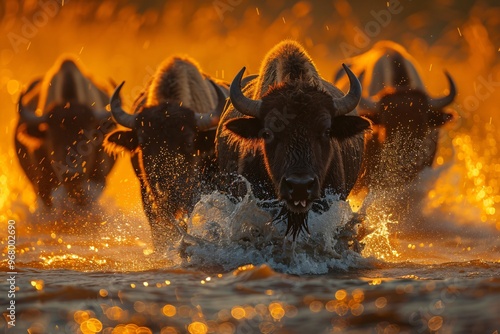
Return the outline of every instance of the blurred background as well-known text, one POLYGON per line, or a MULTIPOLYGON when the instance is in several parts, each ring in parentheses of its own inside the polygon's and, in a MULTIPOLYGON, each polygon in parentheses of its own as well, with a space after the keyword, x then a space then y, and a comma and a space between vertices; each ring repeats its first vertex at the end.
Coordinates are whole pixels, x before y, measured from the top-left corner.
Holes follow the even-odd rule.
MULTIPOLYGON (((35 208, 35 199, 28 182, 20 170, 14 150, 13 139, 17 116, 15 105, 20 93, 30 81, 43 75, 62 54, 74 54, 90 74, 101 80, 127 81, 123 93, 126 108, 145 85, 158 64, 167 57, 176 54, 186 54, 195 58, 206 73, 230 81, 242 66, 246 66, 250 73, 257 72, 264 55, 276 43, 287 38, 295 39, 305 46, 323 76, 330 80, 344 59, 366 51, 379 40, 388 39, 401 43, 419 62, 422 76, 430 94, 439 95, 446 93, 447 86, 443 70, 449 70, 456 82, 459 94, 452 107, 460 116, 444 129, 436 162, 437 166, 450 165, 427 194, 424 210, 436 210, 449 215, 459 224, 490 224, 500 231, 500 160, 498 156, 500 91, 500 3, 496 0, 407 0, 373 1, 352 0, 308 1, 217 0, 213 1, 71 0, 0 0, 0 134, 0 216, 2 221, 15 217, 19 218, 35 208)), ((122 207, 140 208, 138 184, 127 157, 122 159, 112 174, 106 194, 122 207)))

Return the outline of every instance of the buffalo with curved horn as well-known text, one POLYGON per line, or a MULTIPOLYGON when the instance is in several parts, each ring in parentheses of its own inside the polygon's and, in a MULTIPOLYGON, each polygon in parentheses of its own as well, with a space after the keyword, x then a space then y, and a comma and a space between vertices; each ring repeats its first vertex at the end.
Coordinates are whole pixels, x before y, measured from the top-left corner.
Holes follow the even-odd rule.
POLYGON ((363 153, 363 132, 371 126, 368 121, 356 115, 355 110, 361 96, 361 87, 358 80, 346 65, 344 68, 350 80, 349 92, 345 95, 330 83, 322 79, 306 51, 296 42, 284 41, 273 48, 267 55, 257 78, 253 79, 242 89, 240 85, 245 67, 236 75, 230 87, 230 104, 223 114, 218 129, 216 145, 219 163, 223 172, 236 172, 246 177, 252 185, 254 194, 263 199, 280 199, 288 217, 287 230, 295 239, 302 229, 307 229, 307 214, 313 203, 330 190, 345 200, 358 177, 363 153))
POLYGON ((104 188, 107 176, 115 163, 115 159, 104 151, 102 144, 104 135, 115 128, 109 113, 104 109, 109 98, 104 88, 100 87, 84 73, 71 58, 63 57, 42 79, 34 80, 20 97, 18 105, 19 119, 16 130, 15 139, 16 152, 22 168, 35 189, 36 193, 46 207, 53 207, 56 190, 65 191, 61 198, 67 198, 73 203, 80 205, 89 205, 95 202, 104 188), (37 115, 37 109, 41 110, 41 115, 37 115))
MULTIPOLYGON (((373 189, 390 189, 410 184, 424 168, 432 166, 436 151, 440 128, 453 118, 453 114, 445 111, 444 108, 452 103, 457 94, 455 85, 449 73, 445 72, 449 90, 445 96, 437 98, 430 97, 417 70, 415 59, 401 46, 393 42, 383 41, 378 43, 369 51, 350 60, 353 70, 360 75, 366 94, 362 97, 359 108, 359 113, 373 121, 373 132, 367 136, 365 160, 363 164, 364 173, 355 188, 367 187, 373 189)), ((345 78, 343 87, 348 83, 345 78)))
POLYGON ((215 174, 216 169, 214 147, 215 130, 227 96, 227 86, 214 80, 203 74, 194 60, 188 58, 172 57, 161 64, 147 88, 136 100, 133 115, 122 110, 120 95, 124 82, 117 87, 110 100, 111 111, 115 122, 128 129, 116 131, 107 136, 105 145, 109 152, 119 153, 125 150, 130 151, 132 164, 141 186, 141 193, 144 210, 150 224, 155 251, 164 250, 168 244, 179 240, 182 234, 180 230, 183 216, 191 211, 201 192, 215 174))

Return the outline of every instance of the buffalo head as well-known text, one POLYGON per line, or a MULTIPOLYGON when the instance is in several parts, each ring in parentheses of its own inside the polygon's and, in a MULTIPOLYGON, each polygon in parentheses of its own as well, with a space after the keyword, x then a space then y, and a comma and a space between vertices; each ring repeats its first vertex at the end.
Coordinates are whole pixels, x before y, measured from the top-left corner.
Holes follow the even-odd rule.
MULTIPOLYGON (((234 108, 245 116, 225 122, 225 128, 231 132, 244 148, 252 149, 257 145, 261 150, 268 175, 274 185, 276 196, 285 202, 289 212, 305 214, 311 207, 312 202, 320 197, 331 177, 328 173, 332 164, 342 164, 338 149, 339 143, 361 133, 371 124, 361 117, 346 115, 354 110, 361 96, 361 86, 354 74, 345 66, 344 67, 350 80, 350 90, 345 96, 334 97, 321 88, 299 80, 276 85, 258 100, 249 99, 242 93, 240 84, 245 68, 236 75, 230 87, 230 98, 234 108)), ((342 179, 344 175, 335 175, 334 178, 342 179)))
POLYGON ((115 131, 107 137, 107 148, 115 152, 124 149, 140 155, 141 166, 134 166, 139 177, 149 185, 156 198, 161 198, 168 187, 170 197, 175 198, 182 198, 182 194, 187 190, 189 174, 195 161, 200 153, 197 141, 200 137, 199 134, 216 126, 225 103, 225 94, 219 86, 210 81, 217 93, 218 103, 214 110, 208 114, 200 114, 184 106, 179 102, 165 102, 157 105, 147 106, 141 106, 136 114, 129 114, 122 109, 119 95, 124 82, 118 86, 112 96, 110 102, 112 114, 115 122, 129 129, 115 131), (170 183, 175 182, 175 187, 170 183), (175 176, 175 180, 171 179, 175 176))
POLYGON ((65 105, 53 104, 40 116, 23 104, 23 94, 20 95, 18 106, 18 110, 20 118, 17 133, 17 139, 30 151, 42 149, 45 158, 49 160, 53 171, 59 182, 67 190, 68 196, 80 204, 85 204, 95 196, 90 193, 89 181, 97 175, 100 168, 110 169, 102 160, 103 149, 102 144, 105 133, 115 126, 109 117, 109 113, 104 110, 98 111, 77 102, 69 102, 65 105))
POLYGON ((372 121, 374 130, 372 143, 367 144, 372 147, 377 143, 378 148, 368 150, 374 154, 373 159, 380 159, 371 165, 380 167, 371 183, 396 185, 401 182, 406 183, 414 178, 424 167, 432 165, 436 150, 438 129, 453 118, 453 114, 444 111, 444 107, 452 103, 456 95, 455 85, 450 75, 446 73, 449 85, 449 94, 440 98, 431 98, 423 91, 419 89, 411 89, 407 87, 389 87, 377 95, 381 98, 377 102, 369 98, 362 98, 360 105, 363 109, 363 115, 372 121))

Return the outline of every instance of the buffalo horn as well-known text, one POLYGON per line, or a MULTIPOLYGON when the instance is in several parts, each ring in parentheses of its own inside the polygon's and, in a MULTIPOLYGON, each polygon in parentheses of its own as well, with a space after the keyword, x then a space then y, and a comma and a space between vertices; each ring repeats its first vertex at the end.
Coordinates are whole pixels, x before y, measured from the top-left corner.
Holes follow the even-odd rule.
POLYGON ((123 86, 125 82, 123 81, 115 90, 112 95, 110 101, 111 110, 112 116, 115 122, 127 128, 132 129, 135 127, 135 116, 127 113, 123 110, 121 106, 120 91, 123 86))
POLYGON ((247 68, 243 67, 233 80, 230 86, 230 98, 231 102, 236 109, 243 114, 253 117, 259 117, 260 107, 261 109, 262 101, 260 100, 254 100, 246 97, 241 90, 241 80, 246 69, 247 68))
POLYGON ((346 114, 353 110, 358 104, 360 100, 362 90, 361 85, 358 79, 350 69, 344 64, 342 65, 350 81, 350 85, 348 93, 342 97, 333 99, 333 106, 337 116, 341 116, 346 114))
POLYGON ((449 94, 446 96, 439 98, 428 98, 428 103, 431 109, 434 110, 439 110, 452 103, 456 95, 456 87, 454 82, 450 74, 446 71, 445 70, 445 74, 447 78, 449 86, 449 94))
POLYGON ((30 125, 37 125, 47 121, 47 115, 37 116, 34 111, 28 110, 27 110, 23 104, 22 100, 24 96, 24 93, 22 93, 19 98, 18 105, 18 110, 20 117, 21 121, 26 123, 30 125))

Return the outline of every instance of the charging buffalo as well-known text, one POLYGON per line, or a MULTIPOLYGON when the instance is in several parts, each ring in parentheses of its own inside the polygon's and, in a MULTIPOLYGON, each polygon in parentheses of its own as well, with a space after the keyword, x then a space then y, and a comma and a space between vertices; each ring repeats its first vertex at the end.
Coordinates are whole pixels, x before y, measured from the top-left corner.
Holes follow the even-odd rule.
POLYGON ((202 72, 197 64, 189 58, 171 57, 161 64, 147 88, 135 101, 132 114, 125 112, 121 106, 120 92, 124 83, 118 86, 111 98, 111 111, 116 123, 128 129, 115 131, 106 137, 106 146, 109 152, 119 153, 125 150, 131 152, 131 163, 140 182, 143 206, 151 228, 155 251, 164 250, 168 243, 180 240, 183 216, 191 211, 202 189, 207 186, 211 175, 214 175, 214 146, 215 130, 227 96, 227 85, 217 83, 202 72))
MULTIPOLYGON (((363 166, 364 171, 356 188, 367 187, 371 189, 389 189, 409 184, 425 168, 432 165, 436 152, 440 127, 453 118, 452 114, 443 109, 452 103, 456 95, 455 85, 450 75, 445 71, 450 93, 442 97, 436 98, 429 96, 418 72, 416 61, 403 47, 393 42, 383 41, 378 43, 369 51, 352 59, 349 63, 355 73, 359 75, 365 91, 359 107, 359 113, 373 121, 373 133, 367 135, 365 159, 363 166)), ((340 70, 337 76, 340 86, 347 85, 347 78, 342 78, 343 74, 340 70)))
POLYGON ((363 132, 371 126, 368 121, 356 115, 355 110, 361 96, 361 87, 358 80, 348 67, 344 68, 350 80, 349 92, 345 95, 330 83, 322 79, 310 57, 298 42, 284 41, 273 48, 265 58, 258 77, 250 81, 242 90, 240 86, 245 68, 237 74, 230 86, 230 105, 224 112, 219 123, 216 145, 219 163, 223 172, 241 174, 249 180, 256 195, 261 198, 269 199, 276 198, 284 202, 283 209, 287 216, 287 232, 295 238, 303 229, 307 229, 307 214, 315 200, 320 199, 328 189, 339 195, 340 199, 346 199, 358 177, 363 153, 363 132))
POLYGON ((63 57, 42 79, 34 80, 20 97, 18 105, 19 119, 15 134, 15 145, 18 158, 21 166, 34 188, 37 195, 46 207, 53 207, 57 192, 61 198, 69 198, 70 202, 83 206, 91 204, 98 198, 104 188, 107 176, 114 164, 115 159, 104 151, 102 144, 105 134, 115 128, 110 116, 105 107, 108 103, 109 98, 104 87, 99 86, 69 57, 63 57))

